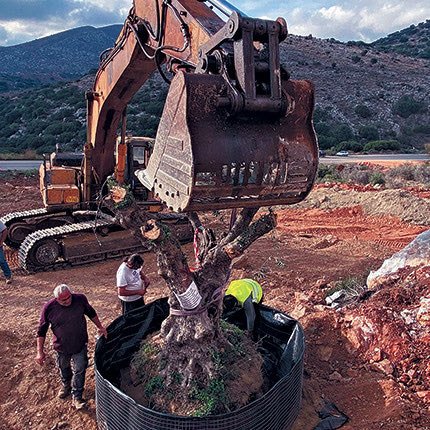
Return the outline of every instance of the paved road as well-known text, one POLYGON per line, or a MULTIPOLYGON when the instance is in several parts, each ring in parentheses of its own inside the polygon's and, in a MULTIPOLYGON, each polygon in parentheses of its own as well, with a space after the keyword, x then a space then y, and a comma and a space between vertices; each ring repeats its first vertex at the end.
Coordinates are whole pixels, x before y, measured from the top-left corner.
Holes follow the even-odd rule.
POLYGON ((0 171, 11 170, 26 170, 39 169, 39 167, 42 162, 41 160, 0 160, 0 171))
MULTIPOLYGON (((328 156, 320 158, 320 163, 327 164, 335 164, 349 162, 360 162, 366 160, 381 161, 398 160, 402 160, 406 162, 411 161, 430 161, 429 156, 424 154, 385 154, 381 155, 350 155, 346 157, 336 156, 328 156)), ((40 160, 0 160, 0 170, 23 170, 38 169, 42 161, 40 160)))
POLYGON ((350 162, 356 163, 364 161, 372 161, 376 162, 381 161, 402 161, 406 162, 419 161, 430 161, 430 157, 425 154, 380 154, 376 155, 360 155, 338 156, 328 156, 320 158, 320 163, 327 164, 336 164, 350 162))

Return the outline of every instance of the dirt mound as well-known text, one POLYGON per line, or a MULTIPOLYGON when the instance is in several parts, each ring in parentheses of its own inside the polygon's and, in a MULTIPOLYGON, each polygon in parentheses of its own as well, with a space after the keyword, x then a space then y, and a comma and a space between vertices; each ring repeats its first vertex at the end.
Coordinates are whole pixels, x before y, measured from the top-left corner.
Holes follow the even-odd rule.
POLYGON ((381 216, 392 215, 400 218, 405 222, 421 225, 430 225, 430 200, 422 198, 408 191, 400 189, 389 189, 377 192, 362 192, 351 190, 343 190, 335 186, 332 188, 318 188, 312 191, 306 200, 292 207, 305 208, 315 207, 324 210, 330 210, 341 207, 361 206, 364 214, 381 216))

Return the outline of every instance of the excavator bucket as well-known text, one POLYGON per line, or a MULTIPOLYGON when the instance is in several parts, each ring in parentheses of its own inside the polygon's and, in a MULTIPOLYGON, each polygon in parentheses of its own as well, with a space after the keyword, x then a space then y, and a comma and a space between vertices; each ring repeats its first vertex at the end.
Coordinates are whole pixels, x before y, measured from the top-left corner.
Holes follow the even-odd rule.
POLYGON ((318 165, 318 147, 312 121, 314 102, 314 92, 312 84, 307 81, 282 81, 282 90, 287 98, 289 106, 286 115, 280 117, 263 112, 231 116, 225 104, 229 90, 227 83, 221 75, 197 74, 179 72, 172 81, 157 134, 154 149, 145 172, 145 183, 153 186, 154 193, 171 209, 178 212, 243 207, 256 207, 297 203, 304 199, 312 187, 318 165))

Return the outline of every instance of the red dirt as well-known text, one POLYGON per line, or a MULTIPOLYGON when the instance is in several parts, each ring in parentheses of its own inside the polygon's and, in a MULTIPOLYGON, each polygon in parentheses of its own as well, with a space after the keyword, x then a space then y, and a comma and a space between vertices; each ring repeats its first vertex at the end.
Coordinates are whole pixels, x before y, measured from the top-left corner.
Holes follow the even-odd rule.
MULTIPOLYGON (((254 277, 261 282, 265 295, 265 303, 292 315, 302 323, 306 336, 306 350, 303 407, 294 429, 299 430, 312 429, 319 420, 316 411, 322 398, 332 402, 351 419, 342 429, 430 429, 429 404, 417 395, 413 386, 400 383, 397 375, 384 373, 369 361, 368 351, 352 349, 347 314, 365 312, 359 305, 345 312, 337 312, 324 305, 324 291, 329 283, 351 276, 364 276, 368 271, 378 268, 384 260, 408 243, 429 226, 403 223, 400 218, 389 216, 380 217, 364 215, 361 206, 323 210, 313 208, 278 210, 278 226, 274 232, 259 240, 234 264, 231 278, 254 277)), ((2 283, 0 290, 0 429, 96 429, 94 381, 94 367, 88 369, 85 396, 90 401, 85 411, 76 411, 71 408, 70 401, 57 399, 56 394, 59 384, 50 334, 46 342, 47 364, 42 368, 35 363, 35 333, 43 303, 49 299, 56 284, 66 282, 73 290, 86 294, 104 324, 108 324, 121 313, 116 295, 115 278, 118 260, 60 271, 25 275, 10 259, 15 278, 10 286, 2 283)), ((40 207, 40 198, 37 188, 37 179, 24 181, 9 180, 10 186, 0 180, 0 187, 8 193, 0 199, 0 216, 11 211, 40 207)), ((149 301, 167 295, 167 289, 158 275, 154 255, 145 254, 145 268, 152 283, 145 300, 149 301)), ((372 313, 391 305, 387 297, 378 301, 368 300, 372 313)), ((89 345, 90 357, 94 349, 96 328, 89 322, 89 345)), ((192 257, 192 244, 184 248, 192 257)))

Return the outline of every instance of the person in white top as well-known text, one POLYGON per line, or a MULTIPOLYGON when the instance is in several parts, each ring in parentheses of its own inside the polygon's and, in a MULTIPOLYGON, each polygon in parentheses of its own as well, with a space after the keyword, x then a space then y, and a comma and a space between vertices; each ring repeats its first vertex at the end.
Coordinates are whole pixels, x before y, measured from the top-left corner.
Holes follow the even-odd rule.
POLYGON ((144 296, 150 283, 148 279, 143 272, 142 268, 144 261, 142 257, 138 254, 133 254, 125 259, 119 267, 117 271, 117 291, 122 307, 122 311, 123 315, 139 307, 144 306, 144 296))

